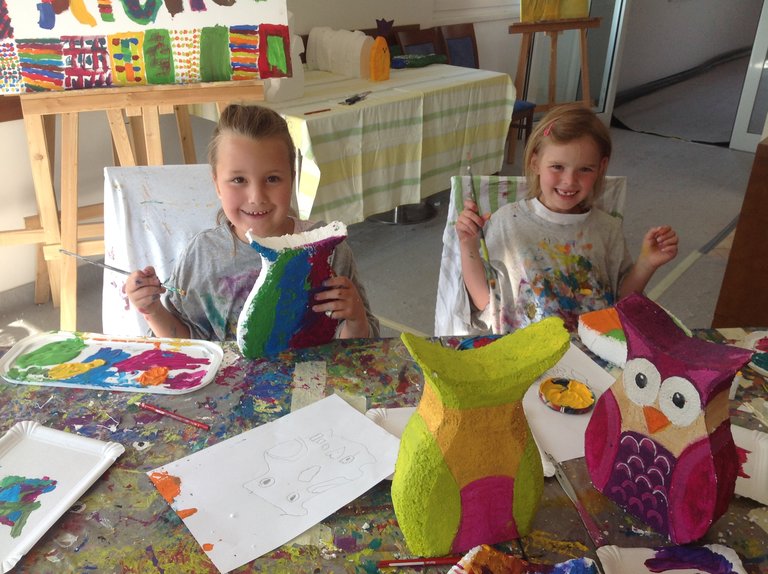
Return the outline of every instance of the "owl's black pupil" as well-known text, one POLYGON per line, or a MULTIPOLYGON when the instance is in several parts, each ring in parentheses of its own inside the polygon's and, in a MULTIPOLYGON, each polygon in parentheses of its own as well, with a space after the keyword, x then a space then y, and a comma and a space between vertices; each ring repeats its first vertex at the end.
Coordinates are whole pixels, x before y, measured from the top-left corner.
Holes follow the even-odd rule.
POLYGON ((673 394, 672 401, 675 406, 682 409, 685 405, 686 401, 684 396, 681 393, 677 392, 673 394))
POLYGON ((635 377, 635 381, 637 386, 641 389, 643 389, 647 386, 648 382, 646 375, 642 373, 638 373, 635 377))

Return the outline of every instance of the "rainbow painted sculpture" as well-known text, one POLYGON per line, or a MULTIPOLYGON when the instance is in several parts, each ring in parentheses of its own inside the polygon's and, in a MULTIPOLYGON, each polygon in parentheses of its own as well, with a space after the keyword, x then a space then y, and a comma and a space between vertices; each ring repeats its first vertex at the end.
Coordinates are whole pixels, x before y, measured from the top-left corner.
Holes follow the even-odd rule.
POLYGON ((599 399, 586 430, 585 453, 588 472, 595 487, 631 514, 639 518, 678 545, 699 539, 725 511, 733 495, 739 464, 730 426, 728 400, 729 385, 736 371, 750 359, 751 351, 709 342, 688 336, 662 308, 643 296, 634 293, 616 305, 627 340, 627 361, 622 375, 599 399))
POLYGON ((534 442, 523 410, 522 399, 529 386, 560 359, 569 346, 569 336, 560 318, 549 318, 475 349, 458 351, 404 332, 402 340, 424 373, 425 385, 418 408, 404 429, 392 484, 392 499, 399 525, 411 552, 422 556, 434 556, 466 551, 479 544, 493 544, 522 536, 528 533, 543 490, 543 474, 539 452, 534 442))
POLYGON ((322 227, 291 235, 263 238, 247 235, 251 245, 260 255, 262 260, 262 270, 245 303, 238 320, 237 333, 237 343, 244 357, 253 358, 276 354, 287 349, 304 348, 323 344, 332 340, 339 322, 311 309, 314 295, 332 274, 331 257, 335 248, 346 236, 346 226, 340 222, 333 222, 322 227))

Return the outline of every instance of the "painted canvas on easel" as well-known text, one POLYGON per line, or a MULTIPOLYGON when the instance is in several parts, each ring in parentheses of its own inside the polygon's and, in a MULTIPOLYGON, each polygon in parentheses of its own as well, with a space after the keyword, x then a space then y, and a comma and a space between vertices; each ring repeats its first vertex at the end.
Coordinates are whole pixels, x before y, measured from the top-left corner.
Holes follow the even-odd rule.
POLYGON ((117 86, 130 86, 249 80, 291 76, 291 65, 286 0, 261 0, 257 2, 235 2, 231 0, 57 0, 0 0, 0 95, 117 86))

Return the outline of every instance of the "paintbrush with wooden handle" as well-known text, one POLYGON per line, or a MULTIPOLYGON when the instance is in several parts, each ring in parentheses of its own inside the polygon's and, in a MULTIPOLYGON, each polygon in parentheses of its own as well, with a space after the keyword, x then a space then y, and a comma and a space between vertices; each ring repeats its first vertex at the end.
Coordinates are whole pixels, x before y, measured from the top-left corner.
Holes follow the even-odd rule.
MULTIPOLYGON (((97 261, 93 261, 73 252, 63 249, 59 249, 60 252, 66 255, 71 256, 90 264, 128 276, 133 272, 125 270, 97 261)), ((186 296, 186 290, 164 283, 161 283, 161 286, 170 291, 177 293, 182 296, 186 296)))

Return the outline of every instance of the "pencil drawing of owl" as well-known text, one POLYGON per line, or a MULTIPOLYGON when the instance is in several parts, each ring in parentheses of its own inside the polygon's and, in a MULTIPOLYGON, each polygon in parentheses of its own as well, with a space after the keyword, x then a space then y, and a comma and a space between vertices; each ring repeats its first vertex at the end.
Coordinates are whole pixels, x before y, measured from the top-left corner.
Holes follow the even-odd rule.
POLYGON ((417 555, 434 556, 466 551, 479 544, 493 544, 526 535, 530 530, 543 488, 543 474, 540 456, 523 412, 522 399, 529 386, 564 354, 569 345, 569 336, 560 319, 552 317, 502 337, 483 347, 459 351, 405 332, 401 337, 424 373, 425 385, 418 408, 407 424, 402 436, 391 491, 396 516, 410 551, 417 555))
POLYGON ((737 451, 731 434, 728 405, 728 391, 735 372, 750 359, 751 351, 688 337, 663 309, 642 295, 633 294, 619 302, 617 308, 627 340, 627 361, 622 375, 599 399, 586 430, 585 449, 587 468, 594 486, 631 514, 639 518, 678 545, 699 539, 725 511, 733 495, 738 466, 737 451))

